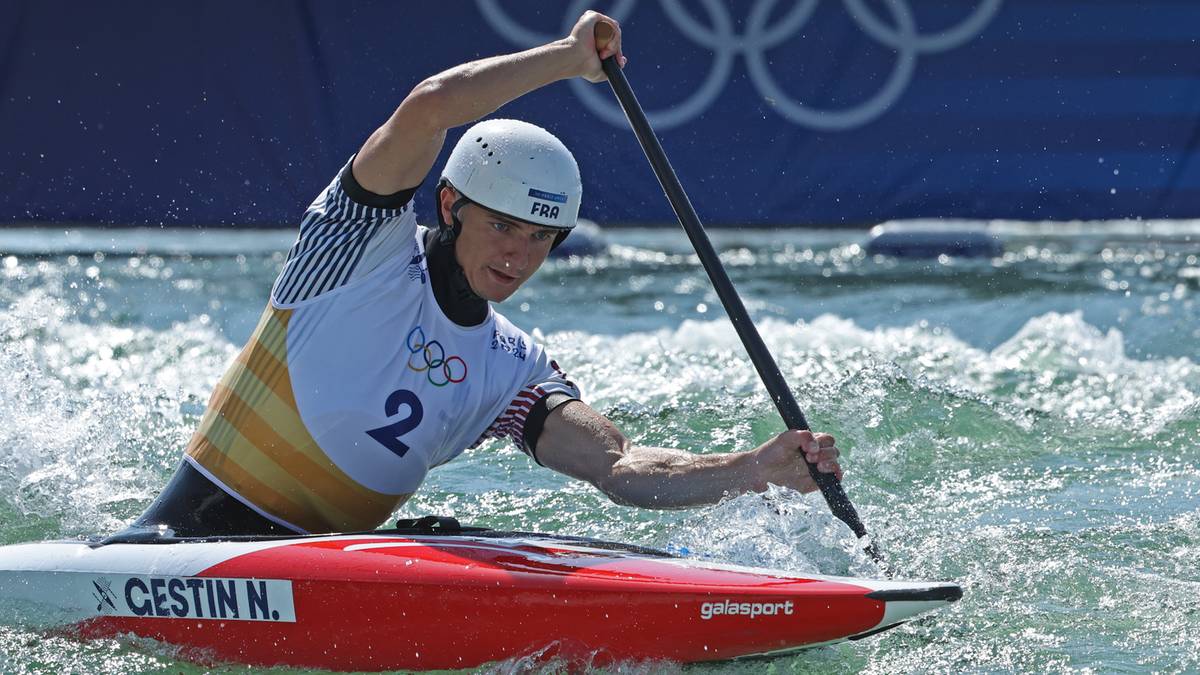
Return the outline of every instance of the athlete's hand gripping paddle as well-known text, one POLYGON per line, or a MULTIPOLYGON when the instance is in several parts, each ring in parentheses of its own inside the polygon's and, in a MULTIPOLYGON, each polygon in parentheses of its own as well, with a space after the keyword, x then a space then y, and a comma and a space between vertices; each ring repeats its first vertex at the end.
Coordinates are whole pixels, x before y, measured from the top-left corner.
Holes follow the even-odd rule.
MULTIPOLYGON (((656 176, 708 275, 734 327, 788 429, 809 430, 809 425, 774 360, 753 323, 708 238, 700 221, 614 55, 602 60, 603 70, 656 176)), ((860 540, 868 536, 856 511, 835 475, 819 471, 816 464, 806 461, 810 473, 834 515, 845 523, 860 540)), ((614 36, 614 26, 601 20, 594 28, 597 49, 602 50, 614 36)), ((877 562, 884 563, 882 556, 875 544, 869 540, 863 549, 877 562)))

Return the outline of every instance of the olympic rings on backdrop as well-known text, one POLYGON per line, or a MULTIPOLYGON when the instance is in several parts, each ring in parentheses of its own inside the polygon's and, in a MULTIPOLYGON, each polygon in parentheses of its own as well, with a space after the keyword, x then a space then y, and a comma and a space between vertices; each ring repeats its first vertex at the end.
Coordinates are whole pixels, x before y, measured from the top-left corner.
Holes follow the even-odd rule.
POLYGON ((444 349, 440 342, 433 340, 426 342, 426 337, 422 328, 417 325, 407 336, 406 345, 410 353, 407 367, 416 372, 425 372, 427 379, 432 385, 440 387, 452 383, 460 383, 467 378, 467 366, 464 360, 457 356, 446 357, 444 349), (434 377, 440 371, 441 377, 434 377))
MULTIPOLYGON (((891 25, 877 17, 864 0, 841 0, 848 14, 865 35, 897 53, 896 63, 880 90, 863 102, 842 110, 822 109, 793 100, 778 84, 769 68, 766 52, 802 30, 821 0, 797 0, 780 20, 769 22, 778 0, 754 0, 743 34, 737 34, 729 7, 720 0, 699 0, 709 20, 708 25, 694 18, 679 0, 659 0, 671 24, 693 43, 711 50, 714 58, 709 72, 695 92, 682 101, 656 111, 647 111, 648 120, 658 129, 667 129, 689 122, 705 112, 717 100, 729 78, 737 54, 744 55, 751 83, 781 116, 795 124, 821 130, 846 130, 866 124, 883 114, 900 97, 913 78, 917 56, 955 49, 980 34, 998 11, 1003 0, 980 0, 971 14, 955 26, 933 34, 920 34, 908 0, 882 0, 891 16, 891 25)), ((500 0, 476 0, 483 17, 495 31, 519 47, 532 47, 561 37, 530 30, 512 20, 500 6, 500 0)), ((576 78, 569 82, 575 94, 595 115, 622 129, 627 123, 623 112, 603 90, 576 78)), ((572 27, 577 17, 592 4, 592 0, 573 0, 564 17, 563 34, 572 27)), ((636 5, 636 0, 616 0, 607 15, 624 22, 636 5)))

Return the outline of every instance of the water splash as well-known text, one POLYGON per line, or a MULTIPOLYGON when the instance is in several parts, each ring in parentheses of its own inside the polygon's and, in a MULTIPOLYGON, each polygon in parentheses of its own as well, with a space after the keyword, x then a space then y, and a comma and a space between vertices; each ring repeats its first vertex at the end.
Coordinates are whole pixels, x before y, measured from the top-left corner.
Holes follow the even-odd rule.
MULTIPOLYGON (((846 490, 901 577, 958 579, 968 594, 951 609, 869 640, 766 661, 689 667, 687 672, 937 672, 1113 669, 1179 671, 1200 670, 1200 611, 1192 600, 1200 582, 1200 376, 1197 369, 1194 252, 1158 254, 1131 244, 1098 251, 1039 243, 992 263, 918 266, 866 258, 838 233, 808 244, 776 243, 774 232, 760 240, 742 236, 725 256, 762 333, 815 427, 835 433, 846 453, 846 490)), ((71 249, 78 260, 8 256, 0 267, 0 366, 7 377, 0 389, 0 517, 6 542, 109 531, 138 514, 170 474, 218 376, 254 323, 279 261, 265 250, 231 259, 99 257, 71 249)), ((503 309, 521 325, 545 330, 550 350, 585 389, 585 398, 642 444, 675 445, 704 453, 748 449, 777 433, 782 425, 683 240, 663 247, 650 235, 602 256, 554 263, 503 309)), ((875 576, 845 528, 828 514, 819 498, 778 490, 689 511, 646 511, 614 505, 595 489, 538 467, 514 448, 492 442, 435 471, 400 516, 446 513, 475 524, 622 540, 742 564, 875 576)), ((13 628, 0 633, 0 644, 13 670, 91 662, 126 671, 201 671, 143 645, 117 641, 83 645, 13 628)), ((496 667, 522 671, 529 664, 517 660, 496 667)))
POLYGON ((7 422, 0 430, 0 483, 7 507, 28 518, 52 518, 60 522, 61 534, 91 534, 113 530, 146 505, 174 466, 208 395, 202 388, 217 378, 232 353, 230 346, 202 325, 183 324, 166 331, 81 324, 64 303, 34 290, 0 314, 0 367, 7 375, 0 391, 0 418, 7 422))

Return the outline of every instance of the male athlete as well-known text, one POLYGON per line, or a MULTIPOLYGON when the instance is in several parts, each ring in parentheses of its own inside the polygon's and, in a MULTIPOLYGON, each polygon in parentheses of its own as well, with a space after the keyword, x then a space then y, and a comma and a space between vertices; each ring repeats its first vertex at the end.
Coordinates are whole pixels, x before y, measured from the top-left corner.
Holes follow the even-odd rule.
POLYGON ((610 421, 581 400, 581 393, 538 343, 490 307, 512 296, 575 226, 582 193, 578 167, 571 153, 549 132, 527 123, 493 118, 470 127, 458 141, 435 187, 438 229, 418 227, 411 202, 438 155, 449 130, 490 114, 509 101, 558 80, 575 77, 604 81, 600 60, 613 54, 624 64, 617 21, 587 11, 565 38, 530 50, 464 64, 420 82, 309 207, 258 326, 213 393, 205 415, 168 487, 134 525, 135 530, 180 536, 309 533, 365 530, 379 526, 418 488, 428 471, 489 438, 509 437, 541 465, 593 484, 617 503, 652 508, 670 508, 715 503, 724 496, 765 490, 769 482, 808 492, 816 489, 803 460, 841 475, 832 436, 789 430, 752 451, 696 455, 682 450, 634 446, 610 421), (616 36, 598 51, 592 32, 599 21, 611 22, 616 36))

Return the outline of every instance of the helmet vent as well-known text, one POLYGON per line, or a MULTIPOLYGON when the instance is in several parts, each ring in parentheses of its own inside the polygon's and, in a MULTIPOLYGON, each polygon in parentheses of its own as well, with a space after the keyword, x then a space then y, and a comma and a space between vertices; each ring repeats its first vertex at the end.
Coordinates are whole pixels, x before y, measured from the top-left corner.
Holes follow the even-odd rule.
POLYGON ((447 159, 442 177, 478 203, 493 211, 510 215, 515 218, 534 216, 535 221, 549 220, 556 228, 567 229, 575 225, 581 188, 577 163, 561 142, 546 130, 531 124, 515 120, 491 119, 477 123, 462 136, 447 159), (530 212, 530 198, 541 201, 534 212, 530 212), (556 207, 559 211, 554 219, 549 215, 556 207), (544 205, 547 212, 538 215, 544 205))

